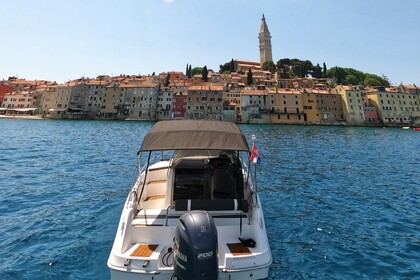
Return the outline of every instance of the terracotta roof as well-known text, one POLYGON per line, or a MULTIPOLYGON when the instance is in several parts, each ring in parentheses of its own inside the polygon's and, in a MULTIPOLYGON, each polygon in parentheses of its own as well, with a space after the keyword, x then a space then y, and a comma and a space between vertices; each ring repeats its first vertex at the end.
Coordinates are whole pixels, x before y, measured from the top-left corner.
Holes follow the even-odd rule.
POLYGON ((260 90, 243 90, 242 93, 244 95, 266 95, 266 93, 264 91, 260 90))
POLYGON ((410 84, 408 85, 403 85, 404 88, 409 89, 419 89, 416 85, 412 85, 410 84))
POLYGON ((224 87, 222 86, 216 86, 212 85, 214 86, 192 86, 188 87, 188 90, 196 90, 207 91, 205 90, 210 91, 208 90, 215 91, 223 91, 224 89, 224 87))
POLYGON ((237 60, 234 61, 239 64, 239 63, 243 63, 253 65, 260 65, 260 62, 258 61, 242 60, 237 59, 237 60))
POLYGON ((301 92, 299 90, 289 89, 288 88, 284 89, 285 88, 277 89, 277 90, 273 88, 269 88, 271 89, 268 89, 268 93, 271 94, 276 94, 274 93, 283 94, 301 94, 301 92))

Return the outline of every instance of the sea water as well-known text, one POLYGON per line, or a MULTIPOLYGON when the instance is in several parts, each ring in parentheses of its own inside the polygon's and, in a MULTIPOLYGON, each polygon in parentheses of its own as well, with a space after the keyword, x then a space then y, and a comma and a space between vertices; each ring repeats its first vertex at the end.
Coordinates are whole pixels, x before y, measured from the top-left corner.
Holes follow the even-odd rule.
MULTIPOLYGON (((273 256, 269 279, 420 279, 420 132, 398 129, 304 126, 258 125, 240 125, 248 140, 255 134, 257 146, 262 158, 261 164, 257 166, 258 189, 264 210, 267 231, 273 256)), ((0 119, 0 279, 109 279, 109 270, 106 264, 113 242, 123 204, 130 189, 136 163, 136 154, 145 135, 154 123, 143 122, 20 120, 0 119)))

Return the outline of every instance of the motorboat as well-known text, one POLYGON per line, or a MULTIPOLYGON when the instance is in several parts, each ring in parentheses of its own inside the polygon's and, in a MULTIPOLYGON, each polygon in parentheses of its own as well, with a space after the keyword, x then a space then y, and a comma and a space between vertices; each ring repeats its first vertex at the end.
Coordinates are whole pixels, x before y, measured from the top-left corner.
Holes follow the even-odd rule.
POLYGON ((199 279, 267 279, 272 259, 261 203, 257 192, 256 175, 256 166, 251 159, 255 155, 251 151, 244 135, 236 124, 222 121, 186 120, 172 120, 157 122, 145 137, 137 155, 137 165, 132 187, 124 204, 112 249, 107 263, 113 280, 119 279, 176 279, 180 280, 199 279))

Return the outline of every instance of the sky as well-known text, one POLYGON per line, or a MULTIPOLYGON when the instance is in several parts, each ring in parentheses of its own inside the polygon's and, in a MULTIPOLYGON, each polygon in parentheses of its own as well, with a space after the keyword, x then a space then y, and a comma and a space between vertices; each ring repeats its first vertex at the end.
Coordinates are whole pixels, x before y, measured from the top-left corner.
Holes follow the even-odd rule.
POLYGON ((258 34, 264 13, 272 38, 273 62, 285 58, 297 58, 321 65, 325 62, 328 68, 336 66, 356 69, 368 73, 387 76, 392 84, 420 84, 420 0, 216 0, 74 0, 70 1, 50 0, 0 0, 0 80, 13 76, 26 79, 55 81, 61 83, 82 77, 95 77, 99 75, 143 75, 171 71, 185 71, 187 63, 193 66, 205 66, 218 72, 220 65, 234 59, 259 61, 258 34))

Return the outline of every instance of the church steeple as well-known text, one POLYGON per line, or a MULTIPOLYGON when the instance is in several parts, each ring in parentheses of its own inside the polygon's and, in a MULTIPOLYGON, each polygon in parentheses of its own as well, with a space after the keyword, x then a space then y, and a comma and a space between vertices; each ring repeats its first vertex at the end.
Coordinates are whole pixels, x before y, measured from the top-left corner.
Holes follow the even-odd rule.
POLYGON ((261 67, 265 62, 269 61, 272 61, 272 54, 271 37, 266 21, 264 14, 263 13, 262 20, 260 30, 258 38, 259 38, 260 59, 261 67))

